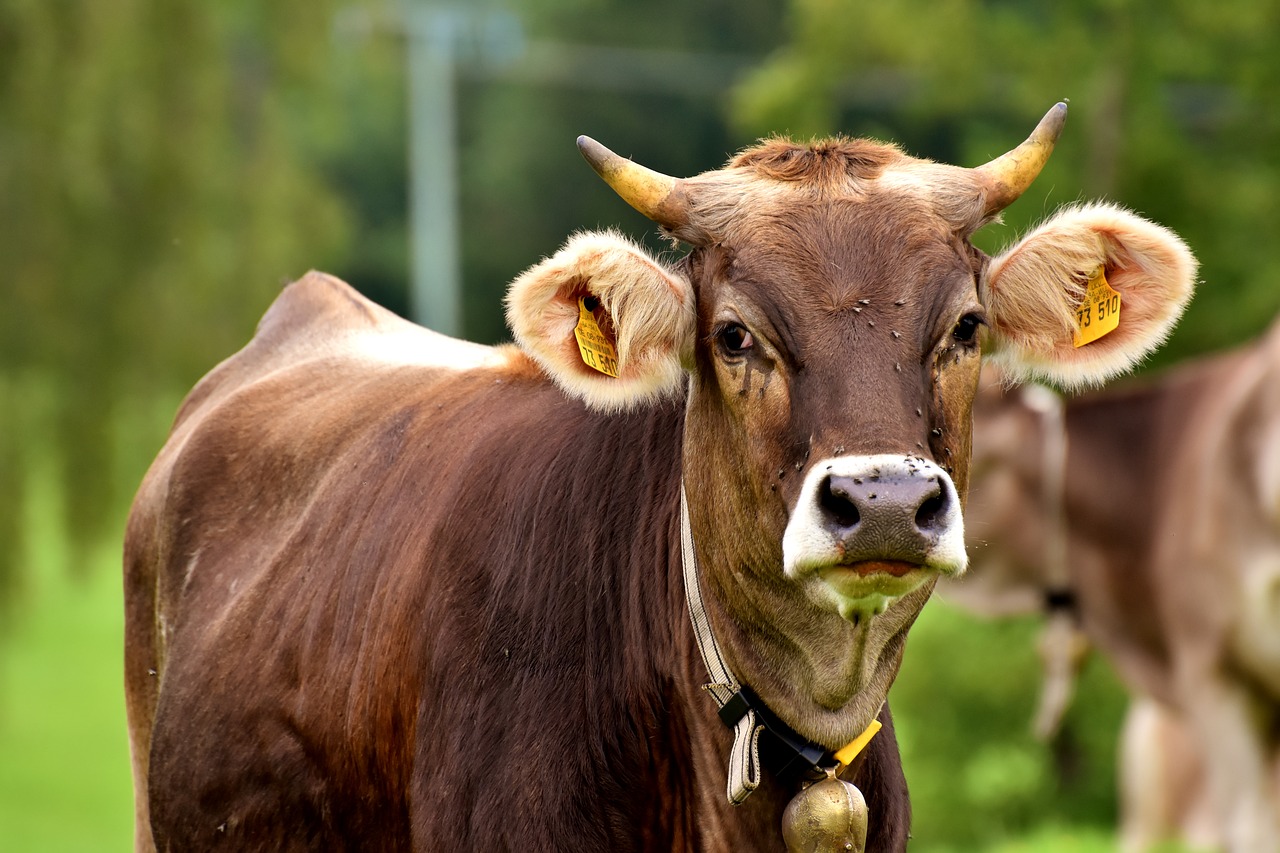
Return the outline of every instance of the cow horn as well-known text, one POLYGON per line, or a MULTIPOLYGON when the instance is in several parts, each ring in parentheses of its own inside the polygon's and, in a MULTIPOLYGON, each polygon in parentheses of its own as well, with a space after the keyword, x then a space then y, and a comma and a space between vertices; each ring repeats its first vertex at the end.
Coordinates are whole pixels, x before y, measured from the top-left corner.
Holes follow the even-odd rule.
POLYGON ((1038 175, 1050 156, 1066 120, 1067 106, 1066 102, 1059 102, 1046 113, 1028 139, 1011 151, 973 170, 985 190, 985 216, 992 216, 1005 208, 1020 196, 1030 185, 1038 175))
POLYGON ((647 168, 619 155, 587 136, 578 136, 577 146, 584 157, 605 182, 625 201, 645 216, 669 228, 675 228, 687 222, 686 204, 676 200, 679 180, 647 168))

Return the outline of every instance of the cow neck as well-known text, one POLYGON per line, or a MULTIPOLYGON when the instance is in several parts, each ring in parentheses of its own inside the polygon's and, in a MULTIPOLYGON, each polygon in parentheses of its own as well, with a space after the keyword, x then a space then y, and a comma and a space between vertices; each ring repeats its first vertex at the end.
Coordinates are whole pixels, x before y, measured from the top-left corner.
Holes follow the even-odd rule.
POLYGON ((830 753, 822 746, 808 741, 776 717, 753 692, 734 675, 716 640, 704 605, 685 489, 682 480, 680 491, 680 532, 683 580, 690 617, 699 651, 711 680, 703 687, 717 703, 720 719, 733 730, 733 743, 730 751, 726 792, 730 804, 739 805, 759 786, 761 775, 760 737, 766 730, 780 746, 789 767, 799 760, 799 765, 819 774, 834 775, 854 761, 882 726, 875 718, 858 737, 840 749, 830 753))
POLYGON ((1023 401, 1040 419, 1042 435, 1042 499, 1046 517, 1045 551, 1043 555, 1044 587, 1044 605, 1049 619, 1041 632, 1039 646, 1044 672, 1044 679, 1033 726, 1039 737, 1049 737, 1056 731, 1074 692, 1074 682, 1088 642, 1083 636, 1075 593, 1072 586, 1068 561, 1068 540, 1065 491, 1068 459, 1068 436, 1065 420, 1065 404, 1061 398, 1043 386, 1031 385, 1023 390, 1023 401))
POLYGON ((1042 438, 1041 469, 1041 501, 1045 511, 1047 531, 1044 539, 1043 570, 1046 610, 1071 610, 1073 598, 1069 566, 1067 560, 1067 536, 1065 500, 1065 488, 1068 442, 1065 420, 1065 405, 1061 398, 1047 388, 1039 385, 1029 385, 1022 390, 1023 403, 1039 418, 1042 438))

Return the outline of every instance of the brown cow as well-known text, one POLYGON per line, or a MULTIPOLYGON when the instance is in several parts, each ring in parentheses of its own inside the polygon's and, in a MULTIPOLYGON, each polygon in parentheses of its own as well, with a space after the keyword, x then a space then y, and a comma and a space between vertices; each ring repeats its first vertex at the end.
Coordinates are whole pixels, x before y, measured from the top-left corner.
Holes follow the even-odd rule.
POLYGON ((1127 847, 1140 851, 1168 829, 1207 838, 1197 788, 1209 798, 1213 830, 1230 851, 1280 851, 1280 791, 1275 784, 1280 755, 1280 509, 1280 328, 1278 322, 1263 340, 1239 350, 1192 362, 1156 378, 1055 403, 1040 387, 1000 393, 995 384, 980 393, 976 405, 972 489, 965 517, 975 570, 943 593, 977 610, 1028 613, 1049 597, 1071 607, 1085 635, 1104 652, 1142 702, 1132 711, 1122 752, 1127 847), (1176 822, 1164 817, 1180 802, 1176 822))
MULTIPOLYGON (((806 766, 837 767, 831 752, 872 728, 900 662, 906 632, 940 576, 966 567, 961 516, 983 324, 1012 360, 1075 382, 1121 371, 1164 335, 1190 293, 1195 263, 1179 240, 1158 226, 1106 206, 1065 210, 1003 256, 989 260, 966 239, 1026 188, 1048 155, 1066 112, 1059 104, 1020 148, 973 171, 915 159, 888 145, 843 139, 800 145, 776 139, 741 153, 723 169, 679 181, 648 171, 582 138, 583 154, 619 194, 693 249, 677 263, 662 263, 616 235, 583 234, 512 284, 507 313, 519 346, 485 347, 451 340, 397 319, 334 279, 315 273, 285 289, 250 343, 204 378, 181 407, 171 437, 139 489, 126 540, 126 673, 140 848, 667 850, 779 850, 779 819, 806 766), (1125 321, 1116 332, 1080 350, 1072 346, 1074 310, 1098 267, 1125 297, 1125 321), (686 610, 686 582, 701 605, 697 633, 686 610)), ((903 850, 910 816, 896 745, 886 731, 845 772, 867 793, 871 851, 903 850)))

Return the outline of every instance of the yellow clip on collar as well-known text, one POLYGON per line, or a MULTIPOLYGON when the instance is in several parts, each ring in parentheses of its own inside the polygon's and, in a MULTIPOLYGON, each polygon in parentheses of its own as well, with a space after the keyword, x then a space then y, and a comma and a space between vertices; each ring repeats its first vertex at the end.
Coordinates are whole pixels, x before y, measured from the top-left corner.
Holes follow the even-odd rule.
POLYGON ((873 719, 870 724, 861 734, 848 744, 833 753, 834 758, 838 761, 841 767, 848 766, 860 753, 880 730, 882 726, 879 720, 873 719))

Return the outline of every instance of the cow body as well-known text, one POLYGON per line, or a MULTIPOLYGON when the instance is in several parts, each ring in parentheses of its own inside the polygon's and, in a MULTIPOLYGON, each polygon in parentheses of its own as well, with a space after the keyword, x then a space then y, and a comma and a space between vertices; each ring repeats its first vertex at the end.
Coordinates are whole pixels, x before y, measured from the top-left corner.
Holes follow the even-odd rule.
MULTIPOLYGON (((126 674, 140 849, 313 849, 780 850, 779 819, 798 782, 766 766, 762 779, 725 770, 733 738, 716 709, 741 684, 793 734, 828 756, 889 715, 885 703, 909 628, 939 577, 965 568, 961 515, 982 324, 1040 371, 1059 364, 1067 381, 1091 380, 1123 368, 1164 334, 1188 296, 1195 263, 1173 234, 1112 207, 1082 208, 1059 215, 1002 258, 986 258, 966 238, 1033 178, 1066 112, 1061 106, 1013 153, 971 172, 914 159, 889 146, 844 139, 801 146, 775 140, 741 154, 724 169, 676 182, 579 140, 592 165, 625 198, 694 249, 675 265, 662 264, 616 234, 583 234, 512 283, 507 314, 519 346, 478 347, 419 329, 370 304, 341 282, 315 273, 284 291, 247 347, 214 370, 189 396, 135 503, 126 538, 126 674), (1131 295, 1133 321, 1091 351, 1076 355, 1061 320, 1096 266, 1131 295), (682 569, 691 573, 727 676, 711 685, 689 622, 682 569)), ((871 810, 867 851, 902 851, 909 829, 906 790, 890 725, 842 774, 863 790, 871 810)))
MULTIPOLYGON (((1127 779, 1159 779, 1181 792, 1126 783, 1131 823, 1152 828, 1156 822, 1142 815, 1171 811, 1161 804, 1210 797, 1220 840, 1237 851, 1280 850, 1274 768, 1280 747, 1270 723, 1280 706, 1280 613, 1275 592, 1280 582, 1280 326, 1247 348, 1193 362, 1156 379, 1063 401, 1065 438, 1060 515, 1046 512, 1044 443, 1054 421, 1019 392, 981 394, 976 409, 975 481, 967 519, 976 571, 947 592, 974 609, 1013 612, 1038 608, 1050 588, 1070 594, 1084 635, 1107 655, 1131 690, 1157 705, 1142 704, 1134 710, 1126 761, 1132 764, 1148 753, 1136 744, 1169 744, 1160 761, 1177 768, 1157 773, 1132 765, 1125 772, 1127 779), (1045 548, 1057 523, 1065 534, 1064 575, 1050 580, 1045 571, 1055 563, 1045 548), (1181 760, 1187 741, 1195 746, 1196 760, 1181 760)), ((1204 839, 1204 805, 1182 811, 1188 834, 1204 839)), ((1160 839, 1156 829, 1132 829, 1127 844, 1136 851, 1160 839)))

